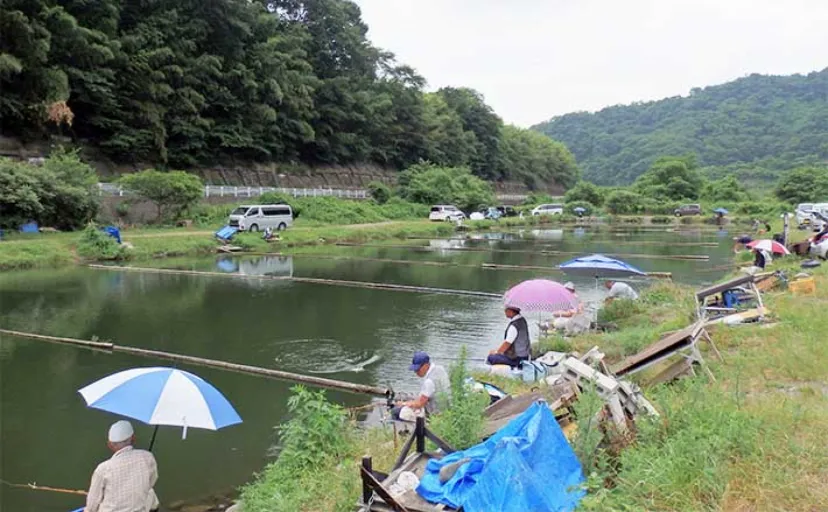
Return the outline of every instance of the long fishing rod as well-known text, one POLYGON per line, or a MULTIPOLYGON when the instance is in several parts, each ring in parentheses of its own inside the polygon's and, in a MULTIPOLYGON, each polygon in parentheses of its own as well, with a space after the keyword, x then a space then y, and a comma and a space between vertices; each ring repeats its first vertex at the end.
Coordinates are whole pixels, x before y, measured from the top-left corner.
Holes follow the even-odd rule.
POLYGON ((40 486, 35 483, 21 484, 12 483, 4 480, 0 480, 0 483, 15 488, 23 488, 31 490, 52 492, 76 495, 87 495, 87 491, 81 490, 76 490, 60 488, 56 488, 48 486, 40 486))

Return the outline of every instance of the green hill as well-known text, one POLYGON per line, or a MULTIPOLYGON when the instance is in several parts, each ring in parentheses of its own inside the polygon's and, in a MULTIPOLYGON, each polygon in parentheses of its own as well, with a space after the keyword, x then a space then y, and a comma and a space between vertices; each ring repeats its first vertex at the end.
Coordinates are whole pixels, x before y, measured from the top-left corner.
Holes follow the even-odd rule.
POLYGON ((575 155, 586 179, 604 185, 628 184, 641 174, 660 156, 694 152, 711 179, 733 173, 743 181, 768 182, 775 180, 780 172, 798 166, 828 161, 828 69, 806 75, 776 76, 752 75, 721 85, 693 89, 688 96, 667 98, 657 101, 609 107, 595 113, 577 112, 553 118, 532 128, 568 145, 575 155))

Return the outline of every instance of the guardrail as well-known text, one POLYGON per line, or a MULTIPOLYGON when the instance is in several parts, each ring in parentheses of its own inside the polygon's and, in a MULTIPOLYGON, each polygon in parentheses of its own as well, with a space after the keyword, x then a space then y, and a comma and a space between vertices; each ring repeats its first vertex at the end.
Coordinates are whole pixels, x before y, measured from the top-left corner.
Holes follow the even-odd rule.
MULTIPOLYGON (((246 198, 257 197, 267 192, 273 192, 280 193, 294 197, 332 197, 352 199, 366 199, 370 197, 368 191, 359 189, 307 188, 261 187, 233 186, 207 185, 204 189, 204 197, 241 197, 246 198)), ((116 184, 106 183, 98 183, 99 195, 124 196, 129 196, 133 193, 116 184)))
MULTIPOLYGON (((246 198, 257 197, 267 192, 273 192, 280 193, 294 197, 333 197, 351 199, 367 199, 371 196, 368 191, 363 189, 306 188, 266 187, 233 186, 225 185, 206 185, 204 189, 204 197, 239 197, 246 198)), ((133 194, 119 185, 111 183, 98 183, 99 195, 120 196, 129 196, 133 194)), ((520 194, 498 194, 497 199, 501 201, 523 201, 527 196, 520 194)))

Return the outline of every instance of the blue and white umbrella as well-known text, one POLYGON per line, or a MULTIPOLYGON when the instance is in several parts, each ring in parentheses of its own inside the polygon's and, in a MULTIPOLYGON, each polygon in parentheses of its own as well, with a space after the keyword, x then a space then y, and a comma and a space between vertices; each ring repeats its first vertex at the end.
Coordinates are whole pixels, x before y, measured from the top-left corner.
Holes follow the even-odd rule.
POLYGON ((561 264, 558 268, 568 275, 591 277, 604 277, 608 278, 615 277, 646 276, 646 273, 637 268, 622 261, 599 254, 595 254, 589 256, 579 257, 561 264))
POLYGON ((719 207, 721 208, 717 208, 712 212, 723 215, 727 215, 729 212, 727 209, 723 208, 719 207))
POLYGON ((243 422, 234 408, 222 394, 206 381, 191 373, 173 368, 153 367, 127 370, 106 377, 79 390, 88 406, 138 420, 151 425, 184 426, 183 436, 185 439, 187 427, 215 430, 243 422))

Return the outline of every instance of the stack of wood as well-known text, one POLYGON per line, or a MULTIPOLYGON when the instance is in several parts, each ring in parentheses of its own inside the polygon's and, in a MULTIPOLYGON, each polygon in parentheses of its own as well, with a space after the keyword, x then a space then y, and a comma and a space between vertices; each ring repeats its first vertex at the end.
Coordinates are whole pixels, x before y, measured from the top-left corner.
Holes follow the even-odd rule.
POLYGON ((641 413, 658 416, 658 412, 644 396, 638 386, 628 381, 615 378, 603 362, 604 354, 595 347, 579 358, 569 356, 562 360, 560 370, 558 374, 547 377, 546 383, 552 386, 566 386, 581 390, 593 386, 606 403, 606 416, 620 433, 628 432, 628 422, 634 421, 635 417, 641 413))

